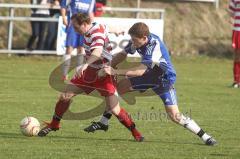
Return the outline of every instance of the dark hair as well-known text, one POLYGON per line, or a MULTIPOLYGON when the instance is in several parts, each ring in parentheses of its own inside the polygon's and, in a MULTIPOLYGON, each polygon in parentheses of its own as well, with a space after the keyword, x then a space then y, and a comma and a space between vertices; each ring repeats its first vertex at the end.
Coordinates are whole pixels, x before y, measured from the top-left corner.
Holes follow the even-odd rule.
POLYGON ((89 16, 88 15, 88 14, 81 13, 77 13, 77 14, 72 15, 71 19, 72 21, 76 21, 79 25, 82 25, 84 23, 90 24, 91 22, 91 20, 89 16))
POLYGON ((145 36, 149 36, 150 32, 148 27, 145 23, 141 22, 137 22, 139 23, 136 23, 129 29, 128 34, 131 34, 129 35, 134 36, 138 38, 143 38, 145 36))

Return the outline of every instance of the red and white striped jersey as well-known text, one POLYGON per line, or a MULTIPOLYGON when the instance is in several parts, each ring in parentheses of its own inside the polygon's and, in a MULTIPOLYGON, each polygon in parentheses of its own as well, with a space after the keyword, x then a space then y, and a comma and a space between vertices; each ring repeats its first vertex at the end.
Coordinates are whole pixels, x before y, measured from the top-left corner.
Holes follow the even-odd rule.
POLYGON ((240 0, 230 0, 229 3, 229 8, 230 12, 234 15, 234 19, 233 30, 240 31, 240 0))
POLYGON ((84 36, 84 46, 86 53, 87 56, 90 56, 93 49, 99 48, 103 47, 103 51, 101 55, 102 57, 108 59, 110 62, 112 59, 112 53, 111 55, 112 48, 110 44, 110 42, 108 36, 108 31, 105 25, 96 23, 93 23, 93 25, 90 29, 84 36))

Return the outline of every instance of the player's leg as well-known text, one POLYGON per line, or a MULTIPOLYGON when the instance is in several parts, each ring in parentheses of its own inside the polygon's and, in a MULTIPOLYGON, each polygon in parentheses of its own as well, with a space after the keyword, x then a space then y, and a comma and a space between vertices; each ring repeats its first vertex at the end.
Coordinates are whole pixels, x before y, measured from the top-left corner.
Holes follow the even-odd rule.
POLYGON ((69 106, 70 106, 71 100, 74 95, 73 93, 61 93, 57 102, 56 102, 54 114, 52 118, 52 120, 47 126, 43 128, 39 131, 38 136, 42 137, 47 135, 49 132, 58 130, 60 127, 60 122, 64 113, 68 110, 69 106))
MULTIPOLYGON (((60 122, 64 114, 68 109, 71 103, 73 97, 76 95, 83 93, 85 90, 82 89, 84 88, 77 87, 77 84, 76 84, 71 84, 67 85, 65 92, 60 94, 58 101, 56 103, 54 113, 51 121, 47 126, 43 128, 39 131, 38 136, 42 136, 40 137, 46 136, 49 132, 58 130, 60 127, 60 122)), ((73 78, 72 81, 73 83, 75 82, 73 78)))
POLYGON ((215 139, 214 139, 206 133, 204 132, 194 120, 184 115, 179 111, 177 103, 176 92, 174 88, 173 88, 166 92, 159 95, 163 102, 165 106, 166 111, 170 119, 174 122, 180 125, 189 130, 200 137, 204 142, 205 144, 210 145, 215 145, 216 143, 215 139))
POLYGON ((234 50, 234 54, 233 67, 233 73, 234 81, 232 85, 233 88, 240 88, 240 41, 239 43, 240 39, 240 32, 238 31, 233 31, 232 38, 232 46, 234 50))
POLYGON ((66 53, 63 57, 63 69, 62 67, 63 74, 62 78, 63 80, 67 80, 68 78, 68 74, 71 64, 71 54, 73 50, 73 49, 77 47, 77 34, 76 34, 72 25, 69 25, 67 29, 66 46, 66 53))
MULTIPOLYGON (((127 78, 121 80, 117 85, 117 89, 118 93, 122 99, 123 99, 129 104, 131 104, 136 103, 135 99, 135 95, 134 91, 140 90, 139 91, 147 90, 148 88, 152 88, 152 83, 154 76, 148 74, 144 74, 143 76, 127 78)), ((93 132, 97 130, 107 130, 106 127, 108 128, 108 122, 112 116, 110 112, 106 111, 105 111, 102 116, 99 122, 95 122, 99 125, 96 130, 95 127, 96 129, 95 123, 93 123, 89 126, 84 129, 84 131, 89 132, 93 132)))
POLYGON ((68 80, 68 74, 71 64, 71 52, 73 51, 73 47, 72 46, 68 46, 67 48, 66 46, 66 53, 67 54, 63 55, 63 67, 62 69, 63 73, 62 80, 68 80))
POLYGON ((238 49, 235 49, 234 58, 233 70, 234 78, 234 82, 232 86, 234 87, 232 88, 240 88, 240 48, 236 48, 238 49))
POLYGON ((81 35, 77 35, 78 39, 77 37, 77 45, 78 43, 77 48, 77 66, 78 66, 84 63, 85 59, 84 55, 85 57, 85 50, 83 46, 84 42, 84 37, 81 35))
POLYGON ((135 124, 129 115, 126 111, 125 109, 121 108, 119 104, 118 97, 116 95, 106 96, 106 103, 110 110, 112 114, 113 114, 118 118, 119 122, 123 124, 127 129, 131 131, 132 134, 135 139, 135 140, 140 142, 143 141, 144 137, 141 134, 136 128, 136 126, 135 124))
MULTIPOLYGON (((112 115, 111 111, 107 110, 105 110, 102 116, 98 122, 94 122, 90 125, 84 129, 84 131, 89 132, 95 132, 97 130, 102 130, 107 131, 108 129, 109 120, 111 119, 112 115)), ((129 79, 124 79, 120 81, 117 85, 118 94, 122 96, 120 97, 126 98, 128 98, 124 96, 125 93, 130 91, 132 90, 131 85, 131 81, 130 83, 129 79)), ((134 98, 133 100, 135 100, 134 98)))
MULTIPOLYGON (((126 111, 122 108, 120 108, 118 96, 116 92, 115 79, 111 76, 107 76, 103 78, 105 79, 99 79, 95 82, 95 86, 97 90, 101 93, 101 95, 105 97, 106 103, 106 110, 110 112, 115 115, 122 124, 131 131, 132 134, 136 141, 143 141, 144 138, 142 136, 136 128, 135 124, 130 117, 126 111)), ((99 126, 101 125, 94 125, 94 123, 88 127, 94 130, 94 131, 87 131, 89 132, 93 132, 96 130, 99 130, 99 126)), ((126 89, 128 88, 126 87, 125 87, 126 89)))

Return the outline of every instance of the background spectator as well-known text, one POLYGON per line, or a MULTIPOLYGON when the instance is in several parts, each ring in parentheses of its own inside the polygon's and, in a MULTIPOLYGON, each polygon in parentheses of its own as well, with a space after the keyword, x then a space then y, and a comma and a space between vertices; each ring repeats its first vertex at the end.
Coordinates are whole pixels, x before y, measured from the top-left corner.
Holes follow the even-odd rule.
POLYGON ((106 6, 107 2, 107 0, 96 0, 96 8, 94 14, 97 18, 98 17, 102 16, 104 12, 103 7, 106 6))
MULTIPOLYGON (((44 46, 44 35, 45 29, 47 25, 47 22, 41 21, 31 21, 32 34, 28 41, 27 45, 27 49, 29 50, 33 50, 34 49, 33 47, 34 43, 38 38, 36 49, 39 50, 43 50, 44 46)), ((47 9, 32 9, 32 12, 31 17, 49 17, 49 10, 47 9)), ((30 0, 31 4, 37 4, 46 5, 48 4, 47 0, 30 0)))
MULTIPOLYGON (((56 48, 56 43, 58 28, 58 22, 48 22, 48 28, 47 35, 45 39, 44 49, 47 50, 55 50, 56 48)), ((50 16, 56 18, 58 18, 60 15, 60 10, 58 9, 50 9, 50 16)), ((51 6, 58 6, 60 5, 59 0, 50 0, 51 6)))

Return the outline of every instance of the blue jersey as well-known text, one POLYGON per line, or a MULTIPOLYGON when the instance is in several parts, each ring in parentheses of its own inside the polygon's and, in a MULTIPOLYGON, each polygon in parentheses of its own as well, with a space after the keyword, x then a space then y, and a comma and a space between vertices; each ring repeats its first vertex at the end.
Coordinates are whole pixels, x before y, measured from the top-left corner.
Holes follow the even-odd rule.
POLYGON ((61 4, 60 2, 61 8, 63 8, 67 9, 68 17, 69 19, 73 14, 80 13, 87 13, 85 14, 93 13, 95 8, 95 0, 61 0, 61 4))
MULTIPOLYGON (((153 34, 150 34, 148 37, 148 41, 145 45, 141 47, 136 49, 136 50, 140 55, 142 58, 141 63, 147 66, 148 68, 147 72, 148 71, 153 71, 157 73, 158 74, 157 76, 162 78, 166 80, 171 84, 175 84, 174 83, 176 79, 176 72, 171 62, 171 60, 167 49, 164 44, 157 35, 153 34), (158 71, 155 70, 157 69, 158 71)), ((135 53, 135 51, 133 47, 129 47, 125 49, 126 52, 131 54, 135 53)))

